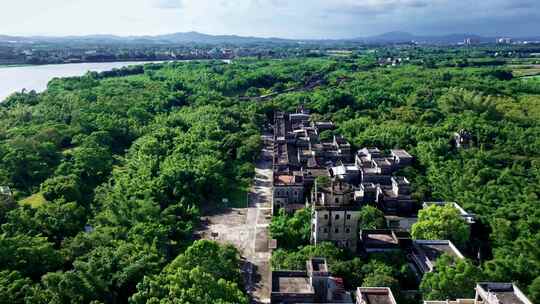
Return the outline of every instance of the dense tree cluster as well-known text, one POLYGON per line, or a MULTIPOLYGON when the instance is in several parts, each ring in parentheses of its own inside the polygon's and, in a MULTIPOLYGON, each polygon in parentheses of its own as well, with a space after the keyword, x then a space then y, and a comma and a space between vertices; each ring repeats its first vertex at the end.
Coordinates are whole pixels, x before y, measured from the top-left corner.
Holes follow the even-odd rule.
POLYGON ((221 246, 209 241, 197 241, 168 265, 160 274, 145 277, 143 281, 137 285, 137 292, 130 299, 130 303, 138 304, 151 303, 186 303, 203 304, 207 303, 236 304, 248 303, 246 296, 239 287, 241 279, 239 270, 240 262, 237 250, 231 246, 221 246))
MULTIPOLYGON (((1 207, 0 268, 2 280, 11 282, 1 291, 15 303, 88 303, 94 301, 109 303, 124 302, 137 291, 137 283, 146 282, 184 278, 199 286, 205 295, 210 287, 224 293, 204 298, 191 294, 185 301, 205 303, 221 300, 225 303, 241 303, 246 301, 239 278, 236 253, 227 253, 232 262, 223 265, 223 273, 217 273, 189 264, 165 273, 163 269, 190 245, 201 211, 220 208, 222 199, 242 190, 253 174, 253 162, 261 146, 259 126, 264 119, 264 111, 249 103, 239 103, 226 95, 225 89, 219 90, 210 79, 202 80, 214 70, 223 69, 224 63, 190 63, 158 66, 152 65, 121 75, 106 73, 91 73, 82 77, 52 80, 47 91, 41 94, 21 93, 13 95, 0 108, 0 115, 3 123, 0 129, 0 184, 10 186, 16 199, 23 203, 40 196, 43 201, 37 204, 1 207), (219 285, 205 287, 209 281, 219 285)), ((179 292, 191 288, 189 282, 178 285, 171 281, 169 287, 179 292)), ((210 245, 199 250, 209 251, 210 245)), ((159 299, 161 294, 148 296, 159 299)), ((219 262, 209 261, 212 266, 219 262)))
POLYGON ((284 209, 280 209, 279 214, 273 216, 269 229, 272 238, 276 239, 280 248, 287 248, 294 249, 300 246, 309 244, 311 232, 311 209, 305 208, 296 211, 293 215, 287 214, 284 209))
POLYGON ((480 269, 467 260, 455 259, 447 255, 443 255, 437 260, 434 272, 425 274, 420 285, 420 289, 425 299, 432 300, 466 298, 474 298, 475 294, 474 289, 477 283, 482 281, 484 277, 480 269))
POLYGON ((418 222, 413 225, 411 232, 412 236, 416 239, 435 240, 449 240, 462 248, 464 248, 470 237, 470 228, 468 224, 461 216, 457 209, 450 205, 440 206, 432 205, 430 207, 420 210, 418 216, 418 222))

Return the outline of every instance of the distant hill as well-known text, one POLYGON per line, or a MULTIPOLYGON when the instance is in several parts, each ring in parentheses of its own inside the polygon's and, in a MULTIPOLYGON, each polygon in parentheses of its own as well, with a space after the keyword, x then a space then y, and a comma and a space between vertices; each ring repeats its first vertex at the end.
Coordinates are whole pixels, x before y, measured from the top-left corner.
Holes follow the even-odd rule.
MULTIPOLYGON (((198 44, 221 45, 226 44, 231 45, 264 44, 272 43, 279 44, 320 43, 324 44, 349 42, 371 44, 386 44, 395 43, 414 42, 426 44, 456 44, 462 42, 467 38, 472 38, 480 42, 494 42, 496 37, 484 37, 472 34, 462 34, 440 35, 427 36, 417 35, 405 32, 396 31, 374 36, 346 39, 328 39, 324 40, 308 39, 294 39, 253 37, 232 35, 212 35, 195 32, 185 32, 151 36, 125 36, 103 35, 71 36, 60 37, 44 36, 33 36, 27 37, 0 35, 0 43, 53 43, 76 44, 185 44, 193 43, 198 44)), ((531 37, 529 38, 517 38, 515 39, 540 41, 540 37, 531 37)))
POLYGON ((31 36, 27 37, 0 35, 0 42, 37 43, 57 43, 78 44, 82 43, 93 44, 116 44, 120 43, 131 44, 185 44, 189 43, 206 44, 229 44, 234 45, 264 43, 297 43, 296 40, 277 38, 269 38, 251 37, 232 35, 211 35, 195 32, 186 32, 152 36, 125 36, 103 35, 71 36, 58 37, 48 36, 31 36))
POLYGON ((212 44, 216 43, 220 44, 224 43, 237 44, 247 43, 268 42, 272 42, 285 43, 296 42, 293 40, 278 38, 269 38, 251 37, 232 35, 212 35, 204 34, 196 32, 188 32, 186 33, 177 33, 165 35, 156 36, 153 38, 160 40, 176 43, 183 43, 192 42, 212 44))

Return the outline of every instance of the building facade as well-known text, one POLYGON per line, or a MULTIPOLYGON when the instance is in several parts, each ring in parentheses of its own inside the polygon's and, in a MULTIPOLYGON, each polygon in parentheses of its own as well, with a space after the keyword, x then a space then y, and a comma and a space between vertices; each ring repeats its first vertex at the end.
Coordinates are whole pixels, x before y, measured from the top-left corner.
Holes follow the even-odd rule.
POLYGON ((357 250, 358 237, 357 233, 361 206, 360 202, 356 199, 354 187, 349 184, 337 181, 331 181, 329 185, 315 185, 313 193, 312 203, 313 212, 312 219, 311 240, 313 244, 318 244, 324 242, 331 242, 342 248, 347 248, 354 252, 357 250))

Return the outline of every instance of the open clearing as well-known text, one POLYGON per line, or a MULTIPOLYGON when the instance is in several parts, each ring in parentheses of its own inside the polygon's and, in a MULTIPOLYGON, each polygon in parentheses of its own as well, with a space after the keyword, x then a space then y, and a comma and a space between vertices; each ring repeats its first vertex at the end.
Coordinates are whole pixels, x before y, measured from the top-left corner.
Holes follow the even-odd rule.
POLYGON ((237 248, 242 256, 243 262, 242 270, 246 287, 253 303, 270 303, 270 263, 271 251, 268 246, 269 240, 268 226, 271 220, 271 210, 272 164, 268 156, 271 152, 268 146, 264 148, 262 157, 256 164, 256 172, 253 184, 248 194, 248 208, 230 208, 215 214, 208 215, 203 223, 203 229, 198 232, 202 238, 214 240, 218 242, 232 244, 237 248))

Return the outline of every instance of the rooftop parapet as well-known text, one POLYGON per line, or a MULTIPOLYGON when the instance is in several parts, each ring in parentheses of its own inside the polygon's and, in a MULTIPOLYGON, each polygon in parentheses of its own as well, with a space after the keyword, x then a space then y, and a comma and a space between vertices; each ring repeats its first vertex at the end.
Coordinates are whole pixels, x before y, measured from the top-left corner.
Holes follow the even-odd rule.
POLYGON ((358 287, 356 292, 357 298, 357 304, 397 304, 394 296, 390 288, 384 287, 358 287))
POLYGON ((274 185, 302 185, 303 183, 303 176, 299 175, 282 174, 278 175, 274 175, 274 185))
POLYGON ((522 292, 515 284, 511 283, 482 282, 481 282, 477 284, 476 288, 476 300, 479 304, 481 299, 483 304, 533 304, 522 292))
POLYGON ((325 258, 310 258, 306 263, 308 275, 311 277, 315 276, 322 277, 330 276, 331 275, 325 258))
MULTIPOLYGON (((377 148, 363 148, 357 152, 357 156, 359 160, 363 162, 367 162, 372 160, 376 158, 380 158, 382 154, 381 155, 381 151, 377 148)), ((356 165, 361 165, 360 163, 356 165)))
POLYGON ((422 274, 433 271, 435 266, 436 261, 441 255, 446 254, 459 259, 464 259, 464 257, 457 247, 449 240, 414 240, 411 255, 411 257, 418 269, 422 274))
POLYGON ((410 233, 404 231, 385 229, 365 229, 360 232, 360 239, 365 251, 368 252, 391 251, 404 249, 410 247, 412 242, 410 233))
POLYGON ((436 301, 425 301, 422 303, 427 304, 476 304, 475 299, 457 299, 455 300, 436 301))

